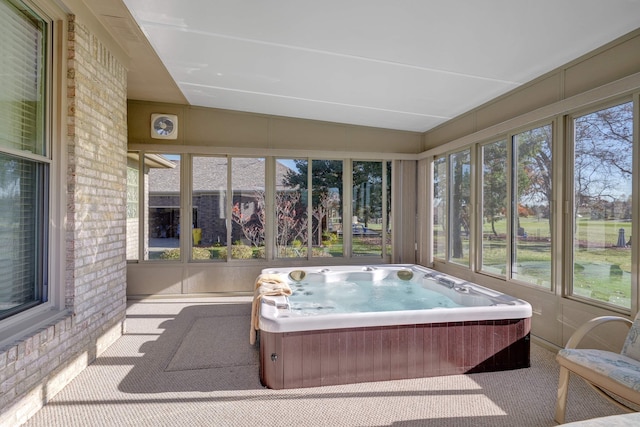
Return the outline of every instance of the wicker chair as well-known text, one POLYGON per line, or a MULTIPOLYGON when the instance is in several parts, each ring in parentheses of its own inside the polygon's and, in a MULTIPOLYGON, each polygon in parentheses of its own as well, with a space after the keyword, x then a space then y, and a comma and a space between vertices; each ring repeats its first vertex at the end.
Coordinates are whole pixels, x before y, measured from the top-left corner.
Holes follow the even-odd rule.
POLYGON ((614 316, 597 317, 587 322, 575 331, 568 341, 564 349, 559 351, 556 358, 560 366, 560 371, 555 416, 555 420, 559 423, 564 423, 570 373, 578 375, 610 401, 626 410, 632 411, 636 410, 608 395, 612 394, 636 405, 640 405, 640 312, 633 322, 625 318, 614 316), (625 325, 629 330, 622 349, 620 353, 603 350, 577 348, 582 339, 597 326, 611 322, 616 322, 625 325))

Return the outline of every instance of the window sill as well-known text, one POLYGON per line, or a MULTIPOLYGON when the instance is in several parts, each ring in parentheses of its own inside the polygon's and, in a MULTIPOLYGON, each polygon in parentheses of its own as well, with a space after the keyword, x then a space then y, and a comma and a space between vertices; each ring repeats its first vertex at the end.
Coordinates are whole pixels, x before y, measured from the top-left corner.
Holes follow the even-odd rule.
POLYGON ((48 326, 51 326, 72 315, 69 310, 57 310, 52 308, 38 307, 27 313, 24 313, 17 318, 10 318, 0 322, 0 349, 5 349, 13 344, 27 339, 48 326))

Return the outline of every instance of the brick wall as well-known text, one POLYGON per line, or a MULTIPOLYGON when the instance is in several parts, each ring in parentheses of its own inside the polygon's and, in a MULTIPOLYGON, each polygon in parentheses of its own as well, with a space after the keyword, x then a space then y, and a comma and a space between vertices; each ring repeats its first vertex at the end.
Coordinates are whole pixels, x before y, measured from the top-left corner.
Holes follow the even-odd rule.
POLYGON ((68 31, 67 93, 68 97, 67 141, 63 143, 63 155, 67 156, 67 179, 66 254, 51 254, 51 263, 63 263, 66 272, 65 291, 65 304, 70 313, 29 336, 24 337, 0 350, 0 425, 18 425, 26 420, 123 333, 126 302, 126 155, 127 145, 126 112, 126 70, 88 28, 70 17, 68 31))
POLYGON ((74 308, 75 320, 78 326, 86 324, 92 329, 100 323, 106 329, 123 318, 125 306, 126 268, 125 260, 126 242, 126 167, 127 163, 126 94, 126 70, 87 28, 71 20, 69 35, 69 74, 75 77, 68 80, 69 114, 67 194, 68 215, 66 240, 68 249, 66 270, 69 274, 66 297, 67 306, 74 308))

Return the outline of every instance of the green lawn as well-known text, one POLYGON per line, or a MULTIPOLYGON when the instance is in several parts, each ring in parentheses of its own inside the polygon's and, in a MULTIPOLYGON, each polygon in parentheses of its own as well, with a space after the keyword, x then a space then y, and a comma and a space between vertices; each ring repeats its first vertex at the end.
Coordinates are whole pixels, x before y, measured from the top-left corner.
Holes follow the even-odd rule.
MULTIPOLYGON (((574 256, 574 294, 622 305, 629 308, 631 285, 631 247, 616 247, 620 228, 625 229, 625 240, 628 241, 631 235, 631 224, 627 222, 600 220, 592 220, 581 218, 577 223, 573 252, 574 256)), ((546 219, 528 218, 520 218, 520 225, 527 233, 527 238, 517 240, 517 256, 518 272, 534 283, 540 281, 544 283, 550 279, 551 259, 551 244, 549 239, 549 225, 546 219)), ((488 240, 489 235, 493 236, 490 222, 483 226, 484 237, 483 244, 483 263, 486 270, 504 274, 507 255, 505 238, 488 240)), ((504 237, 506 230, 506 220, 496 222, 495 226, 497 233, 504 237)))

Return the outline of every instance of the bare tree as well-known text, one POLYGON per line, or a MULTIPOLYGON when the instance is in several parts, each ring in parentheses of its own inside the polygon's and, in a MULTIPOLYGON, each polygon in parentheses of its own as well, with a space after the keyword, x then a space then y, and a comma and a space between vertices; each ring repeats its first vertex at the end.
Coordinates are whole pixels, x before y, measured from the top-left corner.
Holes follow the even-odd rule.
POLYGON ((605 215, 608 204, 612 206, 617 201, 626 199, 626 195, 622 192, 621 183, 628 181, 632 174, 633 122, 633 102, 628 102, 579 117, 574 122, 574 194, 574 210, 576 214, 582 208, 591 210, 593 216, 605 215))
POLYGON ((254 246, 258 247, 264 245, 265 229, 265 194, 263 190, 256 190, 253 199, 250 203, 245 203, 241 201, 234 204, 232 211, 232 220, 239 225, 244 235, 254 246))
POLYGON ((307 242, 307 231, 308 219, 306 213, 306 208, 300 204, 301 194, 299 191, 279 191, 276 195, 276 203, 275 207, 276 213, 277 228, 278 228, 276 245, 279 253, 295 240, 300 240, 304 246, 307 242))

